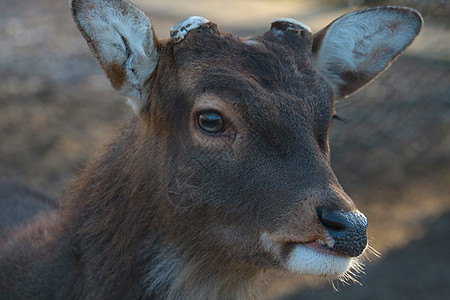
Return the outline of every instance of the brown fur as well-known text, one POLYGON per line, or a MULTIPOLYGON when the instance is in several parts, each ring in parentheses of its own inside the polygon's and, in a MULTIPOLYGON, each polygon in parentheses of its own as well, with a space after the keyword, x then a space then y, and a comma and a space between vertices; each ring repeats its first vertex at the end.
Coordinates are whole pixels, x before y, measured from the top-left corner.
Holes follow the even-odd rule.
POLYGON ((110 65, 104 66, 105 72, 107 76, 110 81, 113 88, 115 89, 119 89, 122 87, 126 80, 126 74, 124 69, 118 64, 112 64, 110 65))
MULTIPOLYGON (((46 221, 42 218, 25 232, 18 232, 6 266, 2 261, 1 278, 8 278, 6 285, 13 287, 24 281, 29 287, 48 286, 47 296, 64 295, 76 298, 139 298, 146 294, 146 288, 142 285, 149 265, 157 266, 159 262, 152 261, 153 257, 175 257, 181 269, 174 282, 166 282, 150 294, 157 296, 163 293, 186 296, 196 280, 217 279, 211 284, 219 295, 229 293, 239 281, 244 291, 259 276, 261 268, 270 268, 278 264, 259 247, 260 232, 280 232, 280 240, 310 241, 325 233, 311 208, 322 204, 349 211, 355 209, 354 205, 340 198, 339 186, 329 166, 327 136, 333 107, 331 93, 325 81, 314 72, 307 58, 310 48, 309 36, 298 39, 286 37, 289 47, 284 46, 283 41, 269 33, 258 39, 259 46, 247 46, 237 38, 219 33, 215 25, 207 24, 200 31, 193 32, 180 44, 160 43, 161 59, 153 78, 147 107, 138 118, 133 118, 101 159, 87 168, 72 186, 59 215, 46 221), (199 134, 192 125, 191 112, 196 100, 205 94, 214 96, 219 103, 238 115, 228 116, 240 133, 236 136, 210 137, 199 134), (61 271, 69 290, 56 293, 46 283, 61 271), (16 265, 30 255, 35 257, 24 273, 16 265), (28 274, 36 274, 35 285, 28 283, 28 274), (225 278, 234 278, 235 285, 225 278)), ((215 108, 216 104, 207 97, 205 102, 215 108)))
MULTIPOLYGON (((313 67, 311 62, 313 39, 309 32, 296 28, 274 34, 275 28, 247 44, 234 36, 220 32, 215 24, 207 23, 189 33, 182 42, 156 41, 160 60, 141 93, 146 101, 138 116, 131 119, 99 160, 89 165, 71 185, 62 201, 61 208, 42 216, 24 230, 15 232, 0 248, 0 289, 3 298, 13 299, 218 299, 256 298, 265 270, 275 271, 283 268, 282 262, 264 249, 260 241, 261 234, 265 233, 289 250, 292 243, 304 243, 327 238, 327 230, 317 215, 317 208, 349 212, 357 209, 340 186, 330 166, 328 136, 334 111, 333 93, 328 83, 313 67), (198 112, 212 110, 220 112, 227 125, 223 133, 216 135, 204 134, 197 125, 198 112)), ((123 82, 120 66, 104 67, 114 86, 123 82)))

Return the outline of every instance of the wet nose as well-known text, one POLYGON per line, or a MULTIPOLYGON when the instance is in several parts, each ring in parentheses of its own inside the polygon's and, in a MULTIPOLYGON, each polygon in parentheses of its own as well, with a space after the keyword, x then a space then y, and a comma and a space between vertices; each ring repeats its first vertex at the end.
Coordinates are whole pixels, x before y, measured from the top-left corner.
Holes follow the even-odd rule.
POLYGON ((339 210, 327 210, 329 209, 319 207, 316 211, 320 221, 334 240, 335 241, 332 250, 340 254, 351 257, 355 257, 361 254, 367 246, 367 219, 361 212, 357 211, 346 212, 339 210))

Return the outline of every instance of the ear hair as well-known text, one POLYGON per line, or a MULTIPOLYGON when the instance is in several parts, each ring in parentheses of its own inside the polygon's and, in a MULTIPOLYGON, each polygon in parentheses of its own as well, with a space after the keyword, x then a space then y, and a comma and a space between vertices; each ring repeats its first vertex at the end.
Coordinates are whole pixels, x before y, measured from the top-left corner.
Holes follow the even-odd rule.
POLYGON ((342 16, 314 35, 313 46, 314 59, 316 67, 329 81, 335 93, 336 99, 348 96, 368 83, 388 67, 391 63, 414 39, 420 31, 423 21, 420 13, 413 9, 402 7, 374 7, 353 12, 342 16))
POLYGON ((143 11, 127 1, 119 0, 72 0, 71 4, 72 12, 75 22, 111 83, 112 87, 120 93, 128 98, 128 102, 137 114, 146 102, 142 98, 142 91, 144 83, 154 70, 158 62, 159 56, 157 52, 157 41, 150 21, 143 11))

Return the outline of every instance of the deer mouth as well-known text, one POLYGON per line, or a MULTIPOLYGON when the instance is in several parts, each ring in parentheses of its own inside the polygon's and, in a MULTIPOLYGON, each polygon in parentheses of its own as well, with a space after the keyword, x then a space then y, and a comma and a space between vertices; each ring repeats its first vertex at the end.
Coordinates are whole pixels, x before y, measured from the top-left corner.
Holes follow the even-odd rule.
POLYGON ((347 256, 342 255, 334 251, 328 246, 317 241, 313 242, 303 243, 295 243, 289 247, 289 251, 283 255, 282 260, 284 267, 295 273, 301 273, 301 274, 335 278, 343 275, 352 267, 352 258, 347 256))
POLYGON ((302 244, 313 249, 314 250, 320 253, 326 254, 329 255, 334 255, 342 257, 346 257, 346 256, 339 253, 338 253, 332 249, 333 248, 323 241, 319 239, 316 240, 311 242, 301 243, 293 243, 294 245, 298 244, 302 244))
POLYGON ((326 243, 319 239, 308 242, 277 242, 272 240, 266 233, 261 236, 261 241, 265 249, 278 259, 282 267, 293 273, 331 278, 335 278, 343 275, 353 266, 353 258, 348 256, 343 255, 332 250, 332 241, 326 243))
POLYGON ((282 254, 287 255, 297 246, 300 245, 309 249, 325 255, 332 255, 342 257, 347 257, 347 256, 337 252, 333 249, 334 240, 331 238, 326 240, 329 242, 325 242, 321 239, 317 239, 309 242, 279 242, 280 245, 282 250, 282 254))

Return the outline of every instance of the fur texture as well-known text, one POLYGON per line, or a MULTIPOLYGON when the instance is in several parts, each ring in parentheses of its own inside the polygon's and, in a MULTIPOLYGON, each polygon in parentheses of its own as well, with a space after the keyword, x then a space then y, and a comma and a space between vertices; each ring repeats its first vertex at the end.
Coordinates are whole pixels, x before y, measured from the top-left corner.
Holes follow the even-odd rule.
POLYGON ((323 31, 318 33, 316 39, 323 39, 316 55, 316 66, 330 82, 335 92, 336 97, 342 97, 347 96, 368 83, 389 66, 392 61, 411 43, 420 31, 423 21, 421 15, 415 10, 403 7, 377 7, 354 12, 337 19, 323 31))
POLYGON ((71 3, 73 16, 79 29, 87 41, 91 49, 110 80, 112 85, 119 93, 128 98, 128 102, 135 112, 139 112, 143 105, 141 93, 145 82, 153 71, 158 61, 157 43, 150 20, 142 11, 132 4, 126 1, 114 0, 99 0, 83 1, 73 0, 71 3))
MULTIPOLYGON (((181 41, 157 41, 147 17, 133 5, 121 0, 73 0, 72 8, 75 21, 115 89, 128 96, 137 114, 123 128, 121 133, 98 160, 90 164, 69 187, 59 206, 22 229, 10 233, 0 246, 0 296, 7 299, 246 299, 257 298, 264 285, 276 272, 331 276, 337 276, 349 270, 366 247, 366 227, 365 218, 339 184, 330 166, 328 136, 333 116, 336 87, 334 65, 341 65, 342 57, 330 53, 330 47, 347 25, 365 21, 360 15, 368 14, 370 28, 375 26, 374 11, 353 13, 332 25, 324 39, 316 38, 302 26, 292 26, 292 21, 278 20, 264 35, 253 38, 251 43, 220 31, 215 24, 208 22, 187 33, 181 41), (213 115, 223 124, 219 131, 208 132, 202 126, 200 116, 213 115), (313 54, 319 51, 317 59, 322 74, 313 66, 313 54), (362 222, 347 222, 356 218, 362 222)), ((361 33, 348 35, 356 38, 355 44, 365 45, 366 23, 361 33)), ((410 41, 412 33, 392 45, 400 52, 410 41)), ((369 62, 356 55, 356 70, 373 70, 363 66, 369 62)), ((388 11, 392 20, 391 9, 378 8, 382 23, 388 11)), ((385 55, 374 55, 382 62, 376 62, 375 73, 385 62, 385 55)), ((358 88, 361 81, 354 77, 348 87, 358 88)), ((368 45, 379 45, 379 39, 368 36, 368 45)), ((406 30, 416 27, 398 25, 406 30)), ((398 18, 399 25, 406 20, 398 18)))

